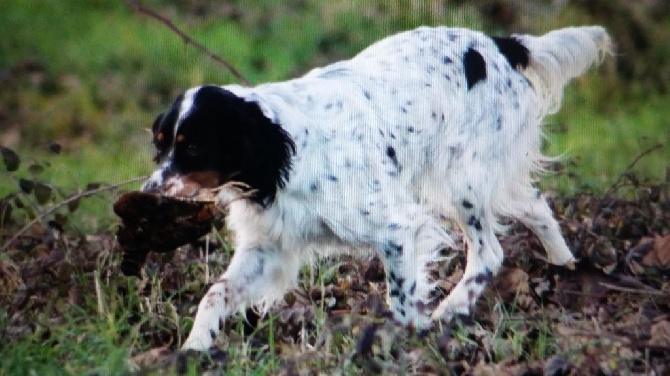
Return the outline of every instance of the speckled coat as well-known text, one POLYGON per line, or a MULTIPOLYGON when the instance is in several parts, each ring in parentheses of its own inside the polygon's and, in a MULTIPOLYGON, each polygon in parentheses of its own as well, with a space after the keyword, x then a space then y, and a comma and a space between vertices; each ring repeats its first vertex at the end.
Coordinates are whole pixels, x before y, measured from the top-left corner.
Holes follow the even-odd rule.
MULTIPOLYGON (((422 27, 382 39, 351 59, 313 70, 298 79, 253 87, 225 86, 220 89, 259 106, 264 116, 288 135, 293 149, 287 174, 272 197, 263 202, 237 201, 231 204, 226 224, 235 234, 235 254, 227 271, 204 297, 184 348, 205 349, 210 347, 224 317, 249 305, 270 305, 296 283, 300 266, 319 256, 343 252, 357 254, 373 252, 381 258, 387 273, 389 305, 395 319, 402 324, 428 329, 432 319, 448 319, 467 313, 503 261, 503 251, 495 235, 501 229, 499 217, 518 219, 538 235, 552 263, 564 265, 574 260, 541 193, 533 187, 534 178, 547 160, 540 152, 543 117, 559 108, 564 85, 601 59, 610 49, 610 41, 603 27, 564 28, 539 37, 523 35, 496 39, 468 29, 422 27), (427 263, 438 259, 439 251, 454 245, 444 220, 454 222, 463 232, 467 247, 467 262, 463 278, 433 313, 424 307, 433 285, 424 269, 427 263)), ((179 119, 189 116, 202 88, 193 88, 186 93, 179 107, 179 119)), ((161 184, 164 173, 153 174, 154 184, 161 184)))

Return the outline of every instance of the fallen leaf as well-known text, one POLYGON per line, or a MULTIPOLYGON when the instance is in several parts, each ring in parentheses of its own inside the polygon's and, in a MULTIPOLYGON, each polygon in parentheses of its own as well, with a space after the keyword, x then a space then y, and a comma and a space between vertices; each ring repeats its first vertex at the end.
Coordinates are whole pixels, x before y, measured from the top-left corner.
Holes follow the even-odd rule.
POLYGON ((661 347, 670 347, 670 321, 661 321, 651 326, 651 337, 648 344, 661 347))
POLYGON ((163 346, 151 349, 143 353, 133 356, 131 360, 134 364, 140 367, 148 367, 153 366, 159 363, 165 359, 173 353, 169 349, 171 342, 163 346))
POLYGON ((670 234, 663 236, 655 236, 654 241, 653 248, 644 256, 641 262, 644 265, 651 267, 663 268, 664 269, 670 268, 670 234))

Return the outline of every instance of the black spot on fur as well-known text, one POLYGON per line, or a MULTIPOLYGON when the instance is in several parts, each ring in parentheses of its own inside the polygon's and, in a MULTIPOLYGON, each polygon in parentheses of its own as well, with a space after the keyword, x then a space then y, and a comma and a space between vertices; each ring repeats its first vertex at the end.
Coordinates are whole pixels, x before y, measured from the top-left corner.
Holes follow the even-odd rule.
POLYGON ((410 287, 408 292, 409 292, 410 295, 414 295, 415 293, 417 284, 415 280, 410 287))
POLYGON ((482 230, 482 226, 480 220, 478 219, 473 215, 472 217, 471 215, 468 221, 468 225, 472 226, 473 227, 478 231, 480 231, 482 230))
POLYGON ((478 274, 475 278, 475 283, 480 284, 484 284, 484 283, 492 281, 493 277, 492 273, 490 269, 486 269, 483 273, 478 274))
POLYGON ((442 60, 444 64, 449 64, 453 62, 453 61, 450 57, 446 56, 444 56, 442 60))
POLYGON ((329 181, 336 182, 338 181, 338 178, 336 176, 332 175, 328 175, 327 178, 329 181))
POLYGON ((457 159, 461 158, 464 151, 464 147, 460 144, 458 144, 454 146, 449 146, 448 148, 450 155, 450 159, 457 159))
POLYGON ((395 284, 400 288, 402 288, 404 284, 405 280, 405 278, 399 277, 392 271, 388 273, 388 279, 390 284, 395 284))
POLYGON ((483 57, 479 52, 472 48, 469 48, 466 52, 463 57, 463 61, 468 91, 478 82, 485 79, 487 77, 486 72, 486 65, 485 61, 483 57))
POLYGON ((395 149, 391 146, 387 146, 386 153, 386 154, 391 160, 394 165, 399 172, 401 168, 401 166, 399 164, 396 154, 396 153, 395 149))
POLYGON ((370 92, 365 90, 364 89, 363 93, 366 99, 370 100, 371 98, 370 92))
POLYGON ((472 209, 474 206, 471 202, 467 200, 463 200, 462 204, 464 208, 468 209, 472 209))
POLYGON ((519 68, 524 69, 528 66, 530 53, 528 49, 515 37, 492 37, 493 40, 501 53, 512 67, 518 70, 519 68))
POLYGON ((397 278, 397 277, 393 271, 390 271, 388 275, 389 280, 391 281, 395 281, 397 278))
POLYGON ((309 187, 310 191, 313 192, 317 191, 318 187, 318 186, 317 182, 312 182, 309 187))
POLYGON ((394 242, 389 242, 388 246, 387 247, 387 254, 397 257, 401 255, 402 255, 403 250, 403 246, 394 242))

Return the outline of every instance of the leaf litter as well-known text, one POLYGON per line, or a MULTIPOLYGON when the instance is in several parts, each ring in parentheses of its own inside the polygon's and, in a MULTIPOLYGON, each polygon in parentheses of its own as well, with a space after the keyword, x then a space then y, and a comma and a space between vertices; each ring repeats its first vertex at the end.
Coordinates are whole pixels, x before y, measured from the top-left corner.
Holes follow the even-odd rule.
MULTIPOLYGON (((137 326, 142 342, 132 348, 129 361, 140 372, 185 371, 189 362, 196 362, 199 371, 225 370, 235 366, 250 367, 271 355, 278 357, 275 374, 308 374, 341 372, 384 373, 508 375, 633 374, 670 373, 670 202, 667 183, 651 186, 638 186, 632 198, 603 197, 584 193, 568 197, 549 197, 567 241, 579 260, 574 270, 549 265, 539 240, 525 227, 513 224, 509 233, 499 237, 506 255, 502 270, 478 303, 472 318, 452 323, 439 323, 424 334, 396 326, 386 308, 383 266, 377 258, 362 261, 347 257, 303 271, 300 286, 287 294, 263 318, 251 308, 241 325, 229 319, 209 356, 178 353, 177 349, 187 332, 164 324, 178 315, 191 318, 212 277, 223 271, 232 253, 222 236, 208 236, 172 251, 149 252, 139 278, 122 276, 121 267, 123 250, 112 233, 83 236, 65 233, 57 223, 35 224, 0 257, 0 303, 7 308, 7 320, 0 334, 10 344, 40 329, 49 334, 53 326, 64 325, 62 317, 65 307, 96 298, 94 283, 127 287, 118 289, 118 294, 136 294, 154 305, 133 304, 127 323, 137 326), (229 356, 238 349, 246 349, 246 357, 229 356), (139 281, 129 289, 128 278, 139 281)), ((461 248, 448 262, 429 266, 438 286, 434 294, 437 299, 447 293, 462 274, 464 255, 461 248)), ((2 238, 12 235, 5 227, 2 238)))

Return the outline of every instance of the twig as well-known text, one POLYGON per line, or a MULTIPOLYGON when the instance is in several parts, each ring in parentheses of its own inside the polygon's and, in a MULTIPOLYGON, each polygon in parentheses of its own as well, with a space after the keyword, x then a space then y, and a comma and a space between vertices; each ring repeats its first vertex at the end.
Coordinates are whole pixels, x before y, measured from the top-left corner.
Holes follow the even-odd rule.
MULTIPOLYGON (((641 159, 655 150, 665 146, 661 142, 643 151, 639 154, 636 157, 617 178, 616 180, 605 193, 599 201, 598 199, 597 205, 592 205, 596 208, 592 211, 590 223, 592 224, 594 219, 599 215, 604 207, 609 204, 610 197, 615 191, 621 187, 621 182, 641 159)), ((588 228, 589 226, 585 226, 582 230, 579 235, 580 242, 583 242, 587 234, 588 228)))
POLYGON ((20 237, 34 225, 39 222, 40 222, 49 215, 56 211, 60 207, 67 205, 77 200, 91 196, 106 191, 112 190, 118 188, 118 187, 147 179, 147 175, 142 177, 138 177, 122 182, 77 193, 61 202, 56 204, 45 212, 38 216, 18 231, 14 236, 4 243, 0 249, 0 252, 4 251, 15 241, 20 237))
POLYGON ((641 294, 657 296, 668 297, 670 296, 668 293, 650 288, 648 289, 638 289, 619 286, 611 284, 604 282, 599 282, 600 285, 609 289, 618 291, 623 292, 641 294))
POLYGON ((645 150, 638 155, 627 167, 618 177, 616 181, 612 184, 608 190, 603 196, 601 202, 606 202, 614 192, 618 188, 621 181, 634 167, 643 157, 651 153, 651 152, 664 146, 662 143, 659 143, 645 150))
POLYGON ((97 268, 93 273, 94 277, 94 284, 96 296, 97 304, 98 311, 99 315, 106 315, 107 310, 106 309, 103 296, 100 285, 100 272, 97 268))
POLYGON ((192 45, 201 52, 224 66, 238 79, 245 85, 249 85, 249 81, 236 69, 227 61, 203 45, 196 41, 183 31, 176 26, 171 20, 140 4, 134 0, 125 0, 126 3, 136 11, 155 19, 162 23, 180 37, 185 44, 190 44, 192 45))

